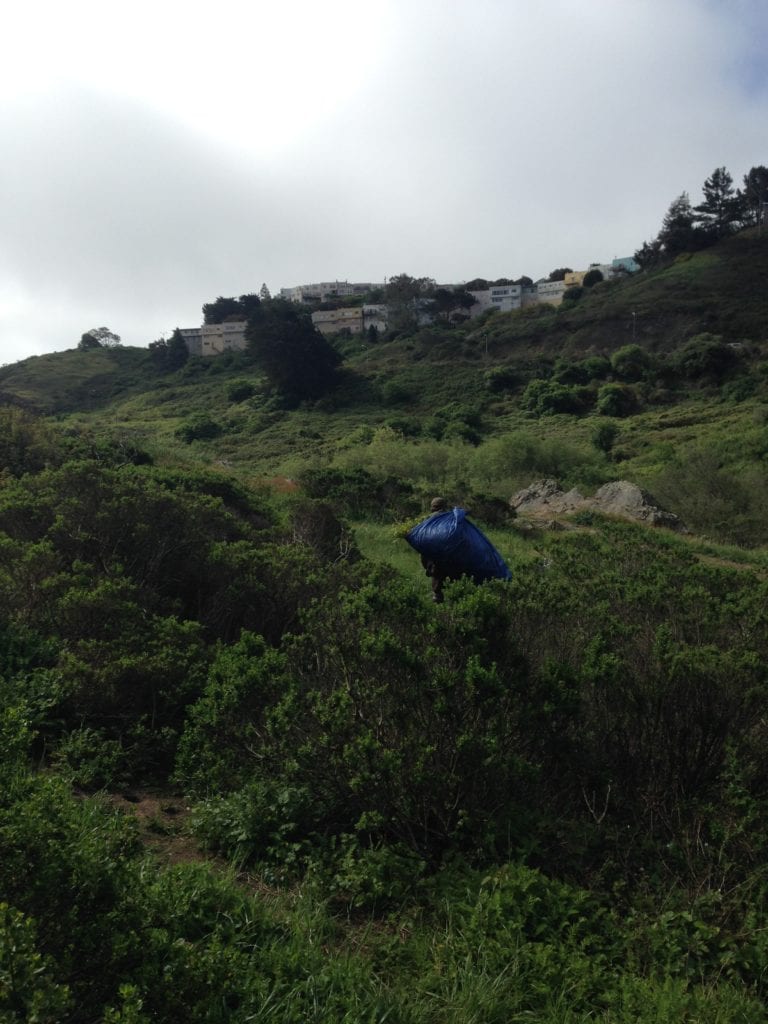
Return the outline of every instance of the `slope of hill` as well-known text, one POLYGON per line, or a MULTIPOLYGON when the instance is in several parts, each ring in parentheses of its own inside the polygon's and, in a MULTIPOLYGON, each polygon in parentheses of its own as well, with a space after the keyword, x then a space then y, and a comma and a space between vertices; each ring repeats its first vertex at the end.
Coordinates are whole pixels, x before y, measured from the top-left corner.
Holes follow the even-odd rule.
POLYGON ((158 374, 144 350, 118 349, 63 353, 31 359, 0 370, 0 390, 9 397, 56 416, 63 429, 112 436, 147 449, 162 464, 207 466, 248 479, 301 476, 309 467, 345 472, 364 470, 377 478, 397 478, 423 494, 439 488, 465 500, 482 492, 502 501, 536 476, 552 476, 588 491, 620 475, 655 491, 692 526, 723 540, 768 540, 754 523, 764 490, 763 471, 768 415, 768 376, 763 372, 768 351, 768 238, 746 231, 710 249, 678 259, 665 269, 595 286, 574 305, 530 308, 449 329, 435 325, 410 336, 372 344, 358 337, 336 339, 346 362, 339 385, 319 400, 290 407, 267 387, 257 367, 243 354, 192 360, 179 372, 158 374), (621 363, 621 352, 634 345, 647 354, 621 363), (746 531, 735 522, 745 517, 754 525, 746 531))
POLYGON ((86 351, 72 350, 32 357, 0 368, 0 401, 16 402, 44 413, 60 413, 75 410, 90 411, 113 401, 130 390, 143 389, 150 386, 154 375, 147 350, 132 348, 115 347, 91 349, 86 351))
POLYGON ((577 308, 498 317, 457 331, 435 328, 379 345, 339 338, 347 363, 339 385, 318 401, 289 407, 244 356, 192 361, 181 371, 157 376, 140 350, 61 353, 3 369, 0 384, 18 405, 0 405, 0 1019, 81 1022, 400 1021, 404 1024, 600 1020, 626 1024, 763 1024, 768 987, 767 793, 768 553, 736 550, 584 511, 565 529, 523 528, 508 516, 505 498, 537 474, 588 487, 617 476, 655 481, 691 528, 753 547, 766 544, 768 408, 759 317, 750 313, 748 344, 694 338, 709 323, 671 300, 660 345, 630 351, 611 331, 646 289, 671 289, 676 275, 692 273, 699 298, 713 259, 729 260, 727 245, 655 275, 592 292, 577 308), (438 606, 395 521, 418 514, 436 488, 469 505, 513 570, 510 581, 452 581, 438 606), (139 839, 178 829, 203 862, 164 867, 139 839), (156 814, 142 829, 114 811, 115 793, 134 803, 154 786, 156 814), (299 478, 286 494, 247 484, 278 472, 299 478), (600 404, 619 393, 632 401, 606 416, 600 404))
POLYGON ((531 307, 528 317, 517 317, 512 325, 499 323, 488 333, 495 345, 540 346, 549 353, 581 354, 597 351, 611 351, 634 340, 655 350, 670 351, 698 333, 707 332, 722 335, 726 341, 768 341, 768 291, 764 284, 768 270, 768 232, 762 235, 750 228, 710 248, 678 257, 671 266, 594 286, 573 308, 561 307, 554 316, 546 307, 531 307))

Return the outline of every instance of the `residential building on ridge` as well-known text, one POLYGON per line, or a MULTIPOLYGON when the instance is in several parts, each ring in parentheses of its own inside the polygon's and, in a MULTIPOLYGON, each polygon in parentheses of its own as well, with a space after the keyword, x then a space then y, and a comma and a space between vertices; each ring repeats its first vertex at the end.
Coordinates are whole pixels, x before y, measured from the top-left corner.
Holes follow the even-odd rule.
POLYGON ((612 259, 612 267, 615 272, 621 272, 634 273, 640 270, 640 265, 631 255, 630 257, 616 258, 612 259))
MULTIPOLYGON (((599 270, 606 281, 622 273, 633 273, 641 269, 633 257, 616 258, 609 264, 592 263, 587 270, 566 272, 562 281, 554 281, 544 278, 533 284, 493 285, 484 290, 470 291, 476 302, 468 311, 460 310, 464 317, 476 318, 490 310, 508 312, 537 304, 559 305, 567 288, 581 285, 588 270, 599 270)), ((324 335, 332 335, 345 330, 354 335, 363 334, 373 327, 380 333, 387 331, 387 306, 383 304, 365 304, 356 306, 314 311, 311 316, 314 327, 324 335)), ((243 351, 247 345, 245 334, 248 321, 231 321, 179 330, 192 356, 215 356, 231 351, 243 351)), ((384 285, 366 282, 331 281, 280 289, 280 298, 297 303, 329 303, 336 299, 363 296, 370 291, 382 289, 384 285)), ((419 300, 417 314, 419 325, 424 326, 434 321, 429 299, 419 300)), ((446 289, 462 288, 462 285, 440 285, 446 289)))
POLYGON ((328 335, 337 333, 342 330, 347 330, 352 334, 361 334, 372 326, 379 332, 385 331, 387 326, 386 311, 386 305, 365 305, 360 307, 348 307, 331 310, 319 310, 312 313, 311 317, 313 324, 321 334, 328 335))
POLYGON ((563 295, 567 287, 564 280, 556 281, 550 281, 547 279, 537 282, 536 289, 537 299, 539 303, 547 303, 555 305, 559 305, 562 301, 563 295))
POLYGON ((190 355, 197 356, 215 356, 230 351, 241 351, 245 349, 247 344, 245 336, 247 321, 232 321, 219 324, 202 325, 201 327, 180 329, 180 333, 186 344, 190 355))
POLYGON ((326 302, 334 299, 358 295, 363 295, 372 290, 383 287, 383 285, 365 282, 359 283, 352 283, 345 281, 334 281, 303 285, 287 288, 281 288, 279 297, 297 303, 317 301, 326 302))

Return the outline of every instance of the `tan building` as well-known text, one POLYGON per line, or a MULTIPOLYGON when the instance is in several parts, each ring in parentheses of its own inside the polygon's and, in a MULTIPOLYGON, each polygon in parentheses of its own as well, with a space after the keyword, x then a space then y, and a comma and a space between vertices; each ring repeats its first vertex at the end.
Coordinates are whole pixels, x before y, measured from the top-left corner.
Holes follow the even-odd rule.
POLYGON ((353 334, 361 334, 363 329, 363 310, 361 306, 353 308, 343 308, 332 310, 316 311, 311 314, 313 324, 323 335, 330 335, 346 329, 353 334))
POLYGON ((191 355, 210 357, 219 355, 229 351, 241 351, 245 349, 247 344, 244 333, 247 325, 247 321, 233 321, 220 324, 204 325, 198 328, 180 329, 181 334, 191 355))
POLYGON ((323 335, 330 335, 346 330, 353 334, 361 334, 372 326, 379 332, 385 331, 387 326, 386 311, 386 305, 367 305, 362 307, 343 308, 332 310, 315 311, 311 315, 313 324, 323 335))
POLYGON ((536 286, 537 300, 540 303, 546 303, 552 305, 559 305, 562 301, 563 296, 566 286, 565 281, 550 281, 545 279, 538 282, 536 286))

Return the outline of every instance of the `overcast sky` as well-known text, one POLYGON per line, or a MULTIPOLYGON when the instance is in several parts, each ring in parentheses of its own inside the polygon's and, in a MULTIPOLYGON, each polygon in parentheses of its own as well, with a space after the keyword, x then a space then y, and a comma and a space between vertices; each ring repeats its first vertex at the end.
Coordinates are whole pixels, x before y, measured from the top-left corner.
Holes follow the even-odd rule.
POLYGON ((669 203, 684 190, 698 203, 703 182, 716 166, 726 165, 738 184, 751 165, 768 164, 768 3, 764 0, 330 0, 224 0, 203 7, 180 0, 139 0, 119 5, 103 0, 27 0, 4 9, 0 56, 0 363, 74 347, 85 330, 106 324, 129 345, 144 345, 178 327, 199 324, 201 304, 214 298, 323 280, 377 281, 402 272, 457 283, 474 277, 541 276, 563 264, 576 268, 630 254, 657 231, 669 203))

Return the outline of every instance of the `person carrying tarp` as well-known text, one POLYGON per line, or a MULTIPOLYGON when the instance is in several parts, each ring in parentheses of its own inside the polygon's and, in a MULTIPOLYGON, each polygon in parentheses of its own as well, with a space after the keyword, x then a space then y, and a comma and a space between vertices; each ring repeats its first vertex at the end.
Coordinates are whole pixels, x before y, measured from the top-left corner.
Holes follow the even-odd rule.
POLYGON ((500 554, 480 530, 467 518, 465 509, 448 507, 444 498, 437 497, 432 499, 430 506, 430 515, 407 533, 405 539, 420 554, 422 565, 432 581, 432 595, 434 603, 440 603, 444 600, 443 585, 447 579, 456 579, 463 575, 470 576, 477 584, 493 578, 511 579, 511 573, 500 554))

